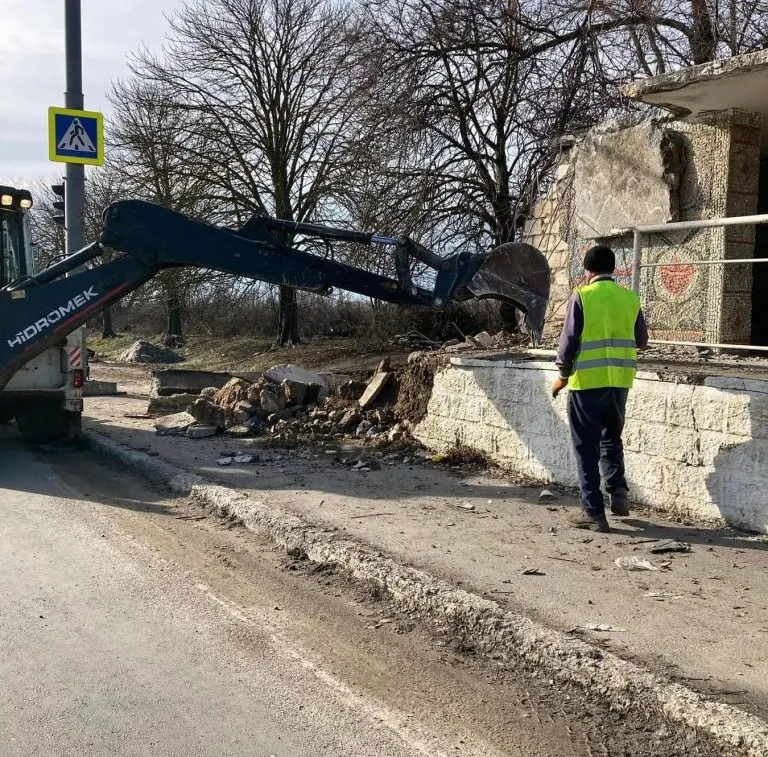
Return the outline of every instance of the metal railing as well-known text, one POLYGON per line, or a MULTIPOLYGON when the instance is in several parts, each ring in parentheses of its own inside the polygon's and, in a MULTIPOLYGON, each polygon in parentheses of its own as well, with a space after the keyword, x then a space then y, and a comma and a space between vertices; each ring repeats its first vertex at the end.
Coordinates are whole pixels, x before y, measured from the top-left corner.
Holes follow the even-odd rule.
MULTIPOLYGON (((651 234, 724 227, 768 224, 768 214, 755 215, 728 217, 638 226, 633 229, 633 250, 631 274, 631 287, 639 296, 640 292, 640 270, 646 268, 688 266, 692 265, 697 266, 768 263, 768 258, 713 259, 709 260, 689 260, 677 262, 660 262, 642 263, 643 237, 651 234)), ((716 343, 670 340, 651 340, 651 344, 665 344, 681 346, 768 352, 768 346, 741 344, 716 343)))

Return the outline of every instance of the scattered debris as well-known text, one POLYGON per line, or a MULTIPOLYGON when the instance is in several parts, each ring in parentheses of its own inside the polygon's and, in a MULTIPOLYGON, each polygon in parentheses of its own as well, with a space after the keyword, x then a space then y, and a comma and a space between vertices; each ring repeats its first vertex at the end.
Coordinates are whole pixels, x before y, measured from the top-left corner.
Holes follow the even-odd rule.
POLYGON ((653 553, 682 552, 691 552, 692 550, 689 543, 681 541, 669 539, 657 543, 650 547, 649 551, 653 553))
POLYGON ((617 558, 614 562, 617 566, 628 571, 657 571, 660 569, 646 558, 635 556, 625 556, 617 558))
POLYGON ((467 503, 469 502, 465 503, 460 503, 456 506, 462 509, 469 511, 474 511, 476 506, 472 503, 467 503))
POLYGON ((528 575, 543 576, 547 574, 545 572, 537 568, 528 568, 521 571, 521 575, 528 575))
POLYGON ((413 330, 403 334, 394 336, 387 344, 393 346, 407 346, 413 349, 424 350, 430 350, 441 346, 439 342, 436 342, 418 331, 413 330))
POLYGON ((250 464, 256 461, 256 457, 251 454, 240 454, 233 457, 233 462, 240 464, 250 464))
POLYGON ((609 624, 601 623, 590 623, 592 624, 587 624, 583 627, 587 630, 598 632, 626 632, 627 629, 614 626, 609 624))
POLYGON ((220 466, 228 466, 232 464, 234 458, 227 456, 229 457, 224 457, 218 458, 216 462, 220 466))
POLYGON ((651 598, 660 601, 664 601, 665 599, 680 598, 685 595, 668 592, 649 592, 642 596, 647 598, 651 598))

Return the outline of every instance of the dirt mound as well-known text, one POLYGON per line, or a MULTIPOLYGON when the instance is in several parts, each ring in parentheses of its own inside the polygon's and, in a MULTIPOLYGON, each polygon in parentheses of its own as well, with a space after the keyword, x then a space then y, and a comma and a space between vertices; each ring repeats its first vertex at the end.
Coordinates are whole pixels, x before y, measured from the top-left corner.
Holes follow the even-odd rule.
POLYGON ((435 374, 446 358, 428 353, 413 353, 409 358, 406 367, 399 376, 399 390, 394 412, 397 419, 415 424, 421 421, 427 414, 427 407, 431 396, 435 374))
POLYGON ((160 345, 156 345, 148 341, 140 340, 131 345, 130 347, 119 355, 118 361, 128 363, 176 363, 184 361, 184 358, 174 351, 166 347, 160 345))

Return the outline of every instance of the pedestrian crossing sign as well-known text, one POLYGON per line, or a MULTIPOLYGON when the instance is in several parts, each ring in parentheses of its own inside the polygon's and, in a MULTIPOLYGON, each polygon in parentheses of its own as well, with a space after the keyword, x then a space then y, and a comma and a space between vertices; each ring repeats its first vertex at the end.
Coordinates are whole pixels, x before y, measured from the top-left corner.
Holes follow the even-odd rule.
POLYGON ((51 161, 98 165, 104 164, 103 115, 99 112, 94 112, 51 107, 49 111, 49 157, 51 161))

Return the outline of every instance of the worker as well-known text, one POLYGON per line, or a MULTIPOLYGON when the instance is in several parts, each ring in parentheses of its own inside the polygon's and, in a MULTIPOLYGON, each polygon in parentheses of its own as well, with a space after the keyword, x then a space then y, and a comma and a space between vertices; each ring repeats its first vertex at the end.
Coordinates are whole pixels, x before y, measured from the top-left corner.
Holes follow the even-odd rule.
POLYGON ((636 373, 637 350, 647 347, 648 334, 638 295, 614 281, 615 257, 611 248, 598 244, 587 251, 584 260, 586 283, 575 290, 569 301, 556 359, 559 375, 552 385, 553 398, 568 387, 568 417, 580 480, 580 510, 567 517, 571 526, 601 532, 609 532, 601 483, 601 467, 613 516, 629 516, 628 489, 626 480, 622 439, 627 398, 636 373))

